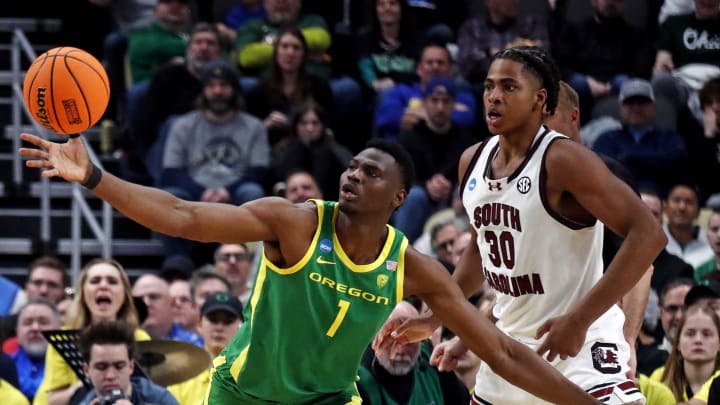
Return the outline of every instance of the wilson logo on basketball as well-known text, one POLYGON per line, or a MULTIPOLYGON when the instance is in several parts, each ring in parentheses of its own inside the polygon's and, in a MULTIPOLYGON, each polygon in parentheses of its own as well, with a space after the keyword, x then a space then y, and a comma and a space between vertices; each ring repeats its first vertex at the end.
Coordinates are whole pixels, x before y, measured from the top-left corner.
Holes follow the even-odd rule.
POLYGON ((46 103, 45 98, 47 89, 44 87, 37 87, 37 93, 36 102, 37 106, 36 117, 38 121, 42 126, 51 130, 53 129, 48 117, 46 107, 46 103))
POLYGON ((77 106, 74 99, 69 99, 67 100, 62 100, 62 104, 66 114, 69 124, 81 124, 82 122, 77 106))

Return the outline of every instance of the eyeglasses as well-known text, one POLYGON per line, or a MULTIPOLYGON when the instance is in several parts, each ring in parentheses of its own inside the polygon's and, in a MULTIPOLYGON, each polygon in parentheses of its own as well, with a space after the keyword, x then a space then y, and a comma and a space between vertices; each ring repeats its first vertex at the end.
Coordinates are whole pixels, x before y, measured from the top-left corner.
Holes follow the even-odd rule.
POLYGON ((662 309, 666 312, 672 313, 681 312, 685 311, 686 307, 683 305, 666 305, 668 306, 663 306, 662 309))
POLYGON ((246 253, 221 253, 216 256, 216 260, 221 261, 226 261, 224 262, 231 261, 229 260, 234 257, 235 261, 249 261, 250 259, 250 254, 246 253))

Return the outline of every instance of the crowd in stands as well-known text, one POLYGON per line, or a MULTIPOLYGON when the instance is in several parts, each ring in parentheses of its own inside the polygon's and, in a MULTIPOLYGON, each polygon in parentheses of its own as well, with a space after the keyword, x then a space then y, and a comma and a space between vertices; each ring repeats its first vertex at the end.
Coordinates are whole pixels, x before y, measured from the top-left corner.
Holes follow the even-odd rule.
MULTIPOLYGON (((346 1, 260 0, 214 1, 212 8, 190 0, 141 0, 121 2, 89 0, 108 7, 117 24, 106 38, 103 58, 115 96, 108 114, 122 126, 123 177, 156 186, 186 200, 238 204, 272 194, 299 204, 310 198, 336 200, 339 177, 351 157, 371 136, 397 140, 412 154, 418 179, 392 221, 421 252, 437 257, 451 273, 470 239, 466 215, 458 198, 457 162, 465 148, 488 137, 482 100, 484 79, 493 54, 517 45, 536 45, 552 51, 571 90, 560 99, 556 116, 574 126, 561 132, 623 165, 645 204, 662 224, 669 243, 654 263, 650 295, 637 345, 637 379, 650 405, 692 401, 696 404, 720 403, 720 121, 720 0, 655 0, 642 3, 643 20, 628 18, 629 7, 642 7, 625 0, 551 0, 529 13, 521 0, 350 0, 346 1)), ((171 339, 195 344, 216 356, 244 320, 242 309, 250 297, 258 249, 257 245, 227 244, 215 247, 214 256, 198 260, 189 241, 162 235, 167 257, 161 269, 131 282, 120 262, 96 259, 86 264, 75 286, 70 284, 64 264, 54 257, 40 257, 30 265, 24 287, 0 276, 0 340, 5 357, 0 360, 0 396, 22 403, 85 404, 103 392, 88 390, 40 333, 60 327, 83 330, 85 360, 91 369, 106 344, 128 344, 127 364, 134 340, 171 339)), ((367 351, 359 371, 359 391, 367 403, 409 403, 410 399, 465 404, 480 360, 468 353, 453 373, 440 373, 428 364, 431 347, 453 336, 448 330, 425 343, 396 347, 393 354, 367 351)), ((139 382, 127 371, 127 385, 160 403, 197 404, 209 382, 209 371, 183 383, 164 388, 139 382)), ((489 287, 471 299, 484 314, 492 307, 494 294, 489 287)), ((390 317, 417 314, 418 308, 402 302, 390 317)))

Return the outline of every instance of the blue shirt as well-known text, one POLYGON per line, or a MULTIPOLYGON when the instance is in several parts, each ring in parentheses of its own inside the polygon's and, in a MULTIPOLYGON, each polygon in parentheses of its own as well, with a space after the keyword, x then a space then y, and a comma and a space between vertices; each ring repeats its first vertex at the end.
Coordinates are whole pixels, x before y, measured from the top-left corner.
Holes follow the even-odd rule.
MULTIPOLYGON (((418 82, 412 85, 398 84, 387 91, 383 97, 375 112, 375 126, 377 130, 378 136, 388 139, 394 140, 400 132, 400 123, 405 110, 410 104, 412 99, 422 102, 423 98, 423 90, 418 82)), ((476 102, 474 96, 470 93, 465 91, 457 90, 455 100, 455 106, 451 116, 452 122, 464 129, 470 129, 475 125, 476 117, 476 102)))
POLYGON ((202 338, 197 334, 193 332, 186 330, 176 323, 173 323, 171 330, 162 338, 164 339, 181 341, 193 344, 202 348, 204 348, 204 342, 202 338))
POLYGON ((11 355, 14 361, 17 370, 20 388, 21 392, 32 402, 38 388, 43 380, 45 367, 45 356, 35 359, 29 357, 21 346, 18 351, 11 355))

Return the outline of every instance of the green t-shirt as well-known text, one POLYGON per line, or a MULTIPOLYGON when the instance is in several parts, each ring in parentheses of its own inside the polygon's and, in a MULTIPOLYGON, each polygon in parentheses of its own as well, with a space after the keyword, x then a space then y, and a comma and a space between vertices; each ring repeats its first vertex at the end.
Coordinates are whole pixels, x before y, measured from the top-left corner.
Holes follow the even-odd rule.
POLYGON ((228 346, 215 361, 215 373, 212 384, 221 383, 226 391, 230 388, 240 397, 287 404, 319 403, 323 399, 338 393, 357 396, 355 385, 361 355, 403 295, 404 255, 408 242, 402 233, 389 226, 387 239, 378 257, 373 263, 361 265, 352 263, 341 246, 334 231, 334 225, 338 212, 337 203, 316 201, 319 225, 303 258, 289 268, 278 268, 263 255, 259 265, 252 294, 245 310, 246 321, 228 346))
POLYGON ((129 36, 128 49, 128 56, 132 83, 137 83, 142 81, 151 79, 156 70, 160 67, 170 62, 175 58, 182 58, 185 56, 187 44, 190 36, 186 33, 180 33, 167 29, 156 22, 149 26, 132 31, 129 36))

